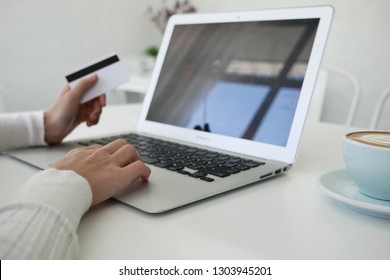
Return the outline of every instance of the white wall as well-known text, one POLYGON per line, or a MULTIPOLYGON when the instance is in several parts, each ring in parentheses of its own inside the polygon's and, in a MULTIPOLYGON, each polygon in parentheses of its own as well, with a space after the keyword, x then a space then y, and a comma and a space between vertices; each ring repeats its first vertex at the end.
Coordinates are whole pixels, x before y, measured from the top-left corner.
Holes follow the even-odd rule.
MULTIPOLYGON (((117 51, 121 57, 140 54, 146 47, 160 42, 160 35, 148 18, 146 11, 149 4, 159 5, 160 1, 154 0, 40 0, 0 0, 0 83, 5 87, 3 97, 7 111, 33 110, 48 107, 57 95, 65 82, 64 73, 82 64, 112 51, 117 51)), ((390 61, 390 38, 388 30, 390 23, 390 0, 330 0, 326 1, 312 0, 193 0, 199 11, 204 12, 258 9, 277 7, 330 4, 335 7, 336 12, 323 63, 340 67, 354 74, 359 80, 362 90, 362 97, 354 124, 360 126, 368 126, 376 102, 381 92, 390 85, 390 73, 388 65, 390 61)), ((390 130, 390 110, 386 112, 387 119, 380 125, 390 130)))
POLYGON ((123 0, 32 0, 0 0, 0 82, 4 87, 4 101, 7 111, 14 111, 46 108, 50 105, 66 82, 64 77, 66 73, 94 59, 115 51, 122 57, 128 54, 139 53, 148 45, 159 43, 160 35, 149 20, 146 12, 148 3, 157 2, 152 0, 133 1, 123 0))

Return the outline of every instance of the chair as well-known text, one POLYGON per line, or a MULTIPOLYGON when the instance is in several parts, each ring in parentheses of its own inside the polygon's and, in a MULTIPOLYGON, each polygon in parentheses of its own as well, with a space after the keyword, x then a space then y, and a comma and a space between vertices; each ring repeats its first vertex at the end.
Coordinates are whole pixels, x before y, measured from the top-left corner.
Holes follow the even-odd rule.
POLYGON ((322 110, 324 99, 328 77, 328 71, 325 70, 321 68, 319 71, 314 89, 312 98, 310 103, 309 120, 316 122, 320 121, 322 112, 322 110))
POLYGON ((360 86, 356 77, 349 72, 341 68, 330 65, 324 65, 320 71, 319 80, 323 85, 316 85, 316 89, 317 101, 320 105, 317 114, 319 121, 344 124, 350 127, 353 123, 360 98, 360 86))
POLYGON ((390 87, 389 87, 381 94, 375 108, 370 126, 370 129, 374 130, 378 129, 380 119, 383 114, 383 110, 385 106, 387 100, 389 99, 390 95, 390 87))

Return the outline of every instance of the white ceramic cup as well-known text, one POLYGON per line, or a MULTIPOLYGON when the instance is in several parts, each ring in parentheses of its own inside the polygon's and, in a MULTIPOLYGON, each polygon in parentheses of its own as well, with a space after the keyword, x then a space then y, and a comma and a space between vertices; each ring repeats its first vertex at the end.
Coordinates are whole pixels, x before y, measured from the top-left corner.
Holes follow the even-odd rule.
POLYGON ((343 151, 346 167, 349 174, 357 186, 360 192, 372 198, 384 200, 390 200, 390 131, 359 131, 355 132, 349 133, 343 138, 343 151))

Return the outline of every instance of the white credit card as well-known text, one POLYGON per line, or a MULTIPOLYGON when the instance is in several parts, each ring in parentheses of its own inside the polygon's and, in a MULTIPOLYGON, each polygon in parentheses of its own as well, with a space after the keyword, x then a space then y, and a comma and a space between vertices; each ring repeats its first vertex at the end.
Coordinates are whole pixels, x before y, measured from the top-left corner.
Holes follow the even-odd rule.
POLYGON ((95 73, 98 75, 98 81, 83 97, 80 102, 80 104, 88 101, 96 97, 108 92, 129 81, 129 75, 126 70, 123 64, 119 59, 119 57, 115 54, 111 54, 96 61, 94 61, 85 66, 66 75, 66 78, 71 88, 74 88, 80 80, 89 76, 95 73))

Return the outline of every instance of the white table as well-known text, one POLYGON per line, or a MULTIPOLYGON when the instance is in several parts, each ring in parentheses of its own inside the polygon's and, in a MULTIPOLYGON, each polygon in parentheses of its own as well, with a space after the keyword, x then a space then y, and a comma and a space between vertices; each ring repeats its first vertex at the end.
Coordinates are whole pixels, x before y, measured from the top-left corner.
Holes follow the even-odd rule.
MULTIPOLYGON (((316 184, 317 177, 330 170, 344 168, 340 144, 342 133, 351 130, 341 126, 320 123, 309 123, 306 127, 296 165, 286 174, 280 177, 208 199, 164 214, 152 215, 144 213, 115 201, 110 200, 92 209, 83 217, 78 233, 81 247, 80 258, 85 259, 390 259, 390 220, 371 217, 351 211, 325 195, 316 184)), ((69 139, 126 130, 134 125, 139 108, 138 104, 107 107, 98 126, 88 130, 81 126, 69 139)), ((0 177, 2 182, 0 206, 9 201, 29 176, 35 173, 35 169, 4 156, 0 156, 0 177)))

